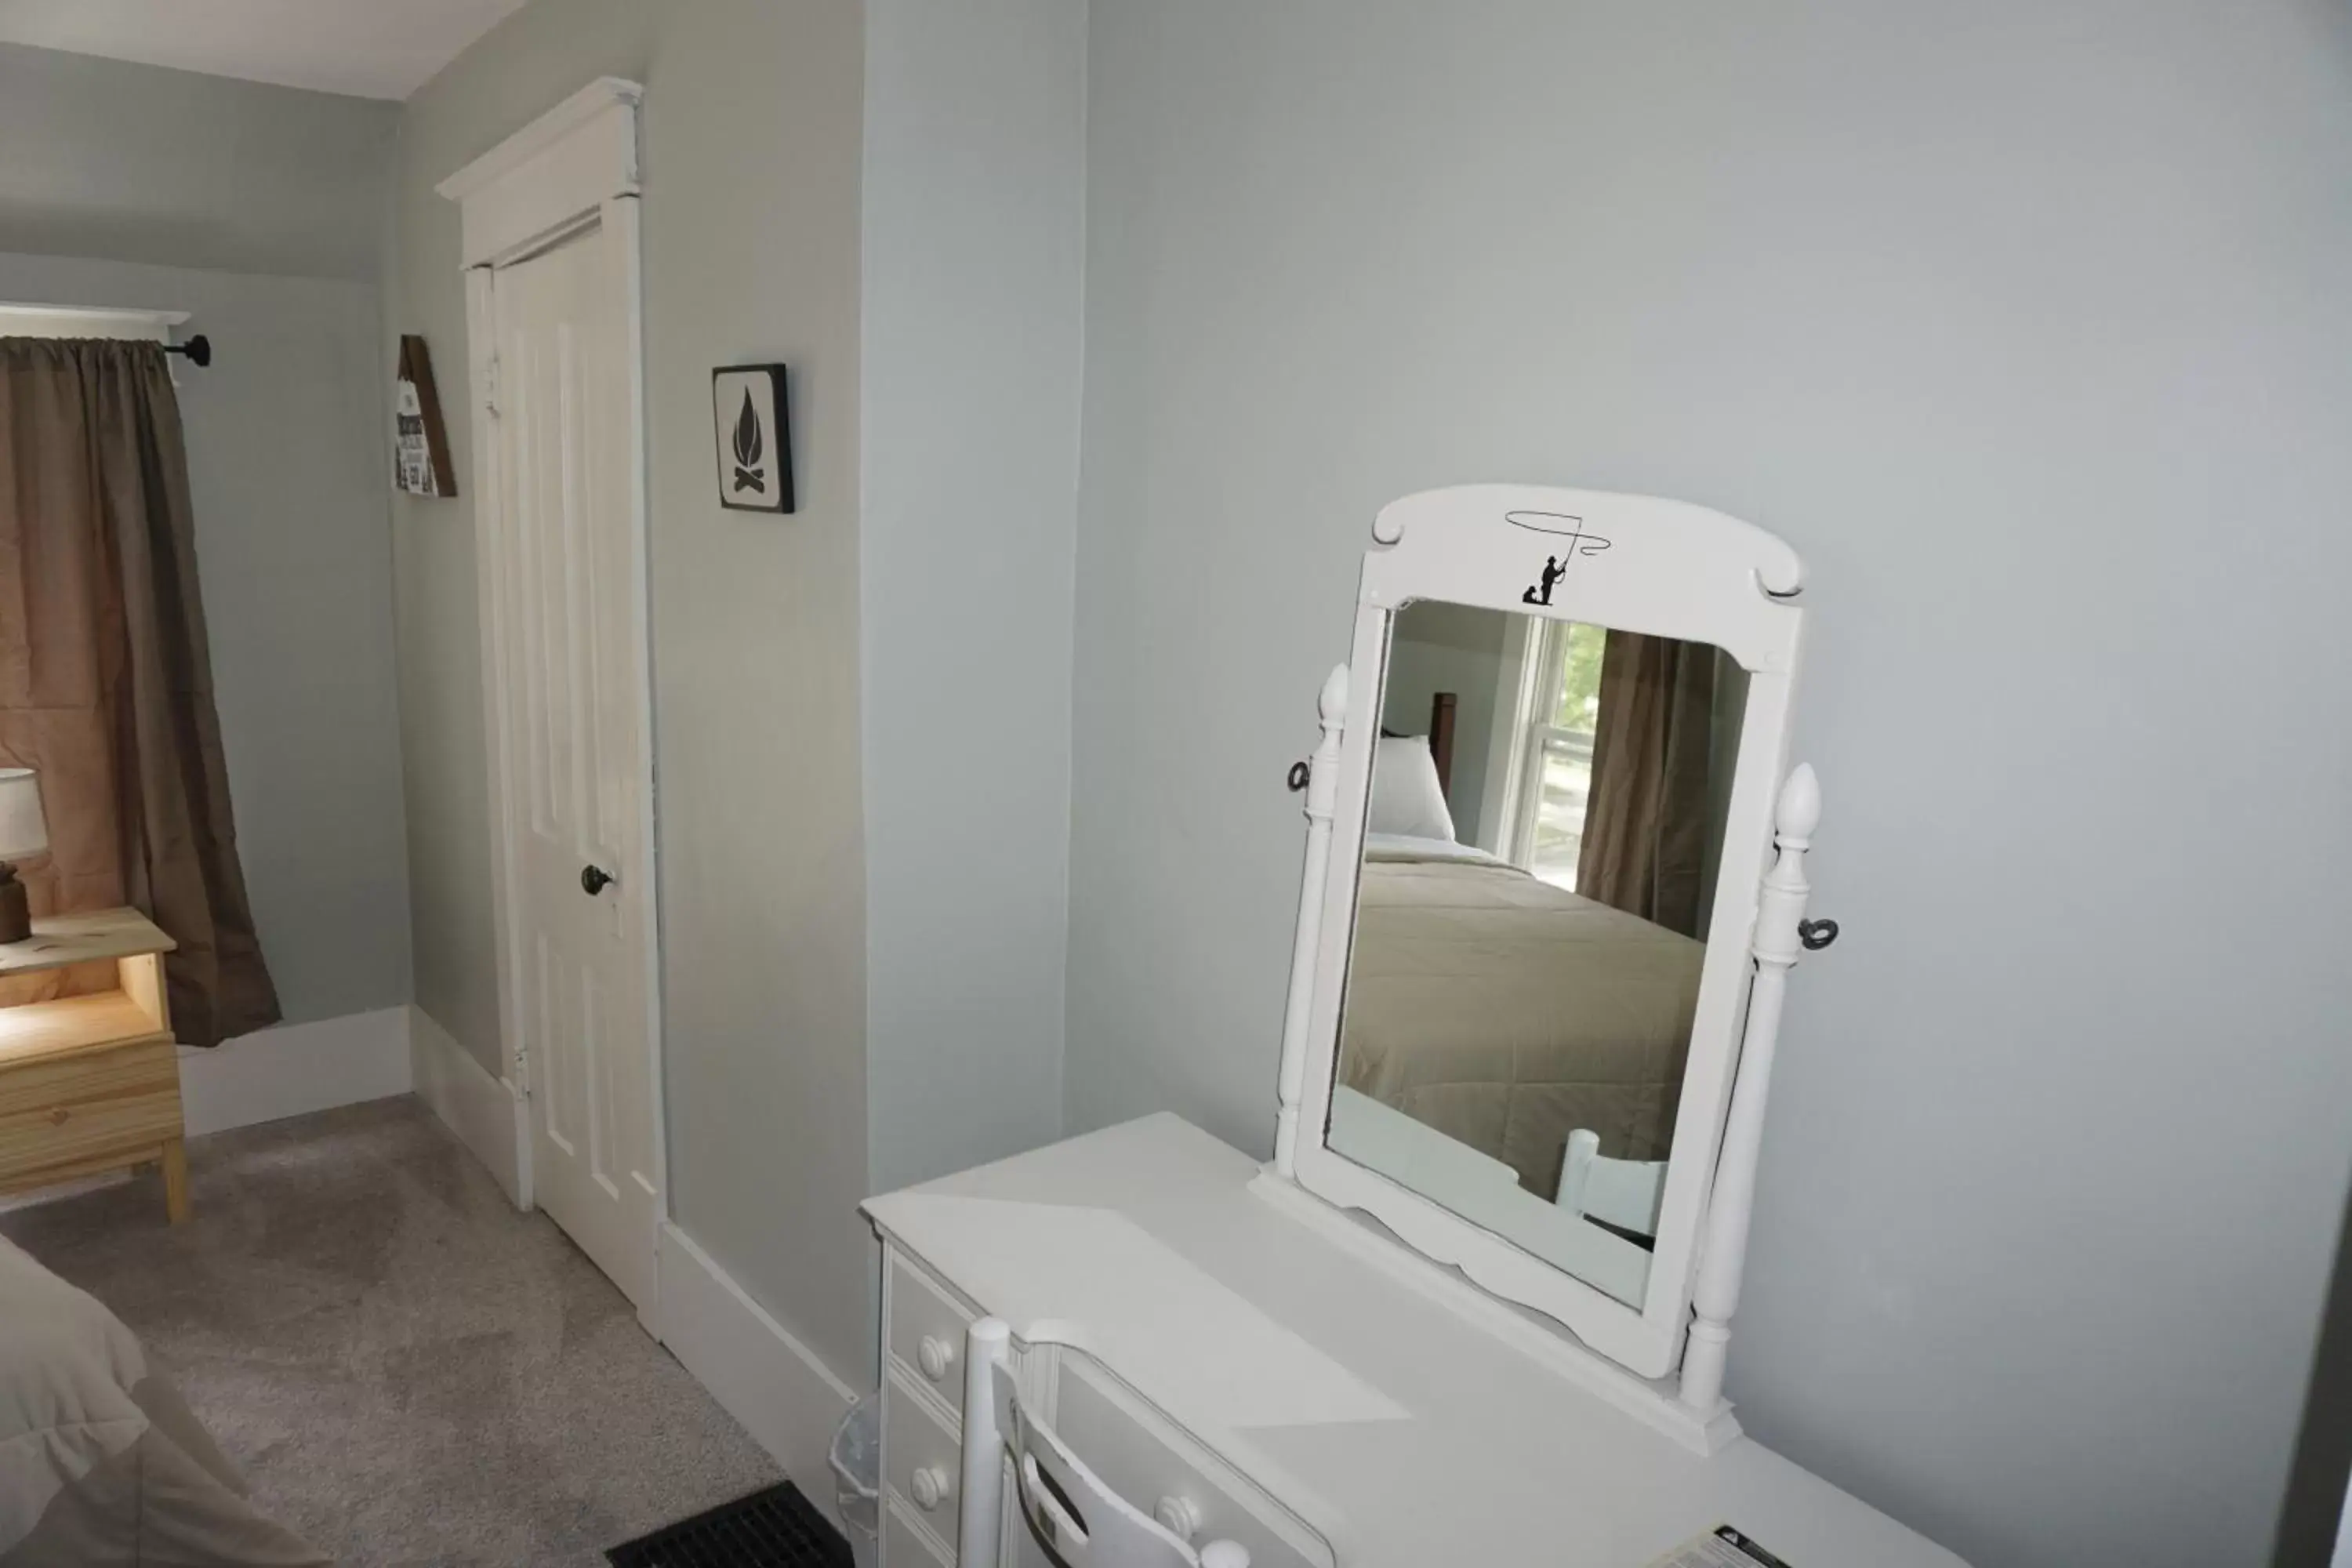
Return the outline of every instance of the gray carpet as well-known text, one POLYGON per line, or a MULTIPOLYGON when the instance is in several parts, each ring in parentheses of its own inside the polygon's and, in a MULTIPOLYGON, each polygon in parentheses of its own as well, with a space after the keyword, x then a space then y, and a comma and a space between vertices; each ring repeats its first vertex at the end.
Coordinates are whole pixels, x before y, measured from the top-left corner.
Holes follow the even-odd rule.
POLYGON ((252 1482, 258 1504, 346 1564, 567 1564, 601 1563, 603 1550, 780 1479, 772 1462, 639 1326, 629 1304, 544 1215, 516 1214, 481 1167, 418 1102, 403 1098, 190 1142, 194 1219, 169 1228, 155 1177, 0 1215, 0 1233, 112 1309, 139 1335, 252 1482))

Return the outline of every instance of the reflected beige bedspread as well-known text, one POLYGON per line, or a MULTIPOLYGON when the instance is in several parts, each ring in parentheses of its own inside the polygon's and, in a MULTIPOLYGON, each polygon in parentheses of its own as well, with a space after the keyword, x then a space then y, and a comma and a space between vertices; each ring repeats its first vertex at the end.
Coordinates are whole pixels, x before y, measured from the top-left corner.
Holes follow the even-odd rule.
POLYGON ((289 1568, 329 1561, 251 1508, 236 1473, 170 1383, 151 1370, 134 1336, 105 1308, 0 1238, 0 1568, 289 1568))
POLYGON ((1340 1081, 1514 1167, 1525 1187, 1549 1200, 1555 1192, 1568 1131, 1589 1127, 1601 1134, 1602 1152, 1621 1158, 1664 1159, 1669 1150, 1705 944, 1497 864, 1370 858, 1364 870, 1342 1040, 1340 1081))

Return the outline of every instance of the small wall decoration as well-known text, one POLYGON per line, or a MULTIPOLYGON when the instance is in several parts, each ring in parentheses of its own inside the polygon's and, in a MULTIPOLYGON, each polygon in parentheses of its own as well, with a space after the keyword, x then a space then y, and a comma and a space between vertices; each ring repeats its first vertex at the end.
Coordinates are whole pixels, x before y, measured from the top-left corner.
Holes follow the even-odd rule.
POLYGON ((789 413, 786 366, 774 364, 719 368, 713 372, 715 432, 720 503, 730 510, 786 513, 795 511, 794 479, 789 443, 789 413))
POLYGON ((446 435, 425 339, 406 333, 401 339, 395 386, 395 485, 404 492, 426 497, 454 498, 457 493, 446 435))

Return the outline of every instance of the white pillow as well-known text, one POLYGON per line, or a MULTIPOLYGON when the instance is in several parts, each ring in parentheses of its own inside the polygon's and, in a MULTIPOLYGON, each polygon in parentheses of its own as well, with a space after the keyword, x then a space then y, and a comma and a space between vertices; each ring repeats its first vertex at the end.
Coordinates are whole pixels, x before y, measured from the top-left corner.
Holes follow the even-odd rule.
POLYGON ((1451 842, 1457 840, 1455 828, 1445 801, 1426 737, 1378 738, 1373 766, 1368 831, 1451 842))

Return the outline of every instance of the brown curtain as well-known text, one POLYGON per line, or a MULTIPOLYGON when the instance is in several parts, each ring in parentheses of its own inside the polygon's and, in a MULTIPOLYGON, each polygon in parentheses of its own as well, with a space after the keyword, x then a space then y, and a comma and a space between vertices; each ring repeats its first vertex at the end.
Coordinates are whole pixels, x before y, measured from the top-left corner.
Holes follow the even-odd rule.
POLYGON ((1598 695, 1591 780, 1578 868, 1577 892, 1688 936, 1701 937, 1710 837, 1710 780, 1717 655, 1711 646, 1611 629, 1606 637, 1598 695))
MULTIPOLYGON (((135 905, 179 942, 165 966, 175 1033, 183 1043, 207 1047, 278 1020, 279 1006, 258 946, 237 855, 199 591, 184 441, 176 396, 159 344, 124 342, 0 339, 0 760, 37 772, 52 848, 22 868, 37 914, 135 905)), ((23 976, 56 994, 110 984, 110 975, 23 976)))

